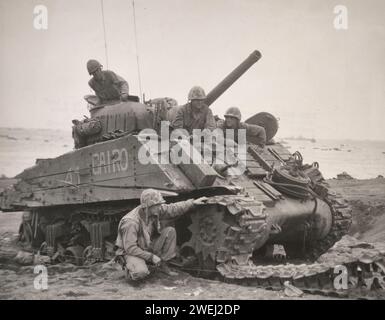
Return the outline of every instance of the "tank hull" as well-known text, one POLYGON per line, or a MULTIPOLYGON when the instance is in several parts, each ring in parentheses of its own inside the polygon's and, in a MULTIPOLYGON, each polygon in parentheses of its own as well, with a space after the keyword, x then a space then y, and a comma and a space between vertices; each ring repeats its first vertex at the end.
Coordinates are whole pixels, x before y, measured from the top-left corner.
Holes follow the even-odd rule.
MULTIPOLYGON (((138 135, 128 135, 120 138, 95 144, 76 150, 53 159, 42 160, 16 177, 21 181, 14 186, 14 190, 4 194, 3 201, 7 208, 21 208, 27 212, 22 230, 35 248, 40 248, 52 257, 58 253, 62 260, 68 255, 73 262, 102 260, 113 256, 113 245, 120 218, 138 205, 141 192, 146 188, 155 188, 161 191, 169 203, 203 195, 209 195, 209 202, 203 207, 176 221, 163 221, 165 225, 169 224, 176 225, 179 243, 183 247, 190 247, 197 256, 204 254, 201 263, 205 264, 207 256, 219 263, 235 257, 250 258, 259 249, 272 245, 301 246, 306 231, 308 241, 317 241, 326 237, 332 228, 332 209, 328 203, 319 198, 297 199, 282 193, 265 182, 269 167, 280 165, 286 159, 290 159, 290 154, 282 145, 276 144, 260 149, 251 145, 247 150, 246 171, 238 177, 221 178, 213 173, 210 164, 161 164, 158 154, 147 147, 148 140, 138 135), (146 149, 153 163, 142 164, 138 159, 139 154, 146 149), (233 233, 248 240, 228 241, 233 233), (212 230, 206 226, 210 225, 219 227, 212 230), (75 257, 78 252, 82 252, 81 257, 75 257)), ((187 152, 185 141, 180 143, 180 150, 187 152)), ((170 151, 169 146, 165 146, 163 151, 170 151)))

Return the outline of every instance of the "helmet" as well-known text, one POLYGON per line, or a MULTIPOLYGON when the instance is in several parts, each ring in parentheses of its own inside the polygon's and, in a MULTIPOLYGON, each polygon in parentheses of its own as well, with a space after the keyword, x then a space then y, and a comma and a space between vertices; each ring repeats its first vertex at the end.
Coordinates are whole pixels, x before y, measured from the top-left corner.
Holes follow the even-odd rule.
POLYGON ((189 92, 188 96, 188 100, 202 100, 206 98, 206 95, 203 89, 204 88, 202 88, 198 86, 194 86, 189 92))
POLYGON ((240 122, 241 118, 241 113, 238 107, 230 107, 226 112, 224 116, 227 117, 232 117, 238 119, 240 122))
POLYGON ((165 201, 159 191, 154 189, 147 189, 143 191, 141 195, 141 206, 144 208, 148 208, 152 206, 160 204, 165 203, 165 201))
POLYGON ((90 75, 96 71, 98 69, 102 67, 102 65, 96 60, 95 60, 92 59, 87 62, 87 68, 88 72, 90 75))

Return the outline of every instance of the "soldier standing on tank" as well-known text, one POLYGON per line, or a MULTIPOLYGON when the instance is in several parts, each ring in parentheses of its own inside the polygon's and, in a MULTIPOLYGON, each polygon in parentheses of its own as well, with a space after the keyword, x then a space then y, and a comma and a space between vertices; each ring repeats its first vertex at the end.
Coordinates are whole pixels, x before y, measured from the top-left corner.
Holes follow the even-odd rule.
POLYGON ((190 135, 193 133, 193 129, 198 129, 202 130, 205 129, 214 130, 216 127, 214 118, 211 110, 205 103, 206 95, 203 89, 198 86, 194 86, 190 91, 188 95, 188 103, 180 107, 172 124, 173 129, 184 129, 188 131, 190 135))
POLYGON ((87 68, 89 75, 93 76, 88 83, 90 87, 94 90, 101 103, 105 103, 112 100, 118 100, 127 101, 129 96, 129 90, 128 83, 121 77, 112 71, 108 70, 102 70, 102 65, 96 60, 89 60, 87 63, 87 68))
POLYGON ((249 124, 241 122, 241 113, 238 107, 230 107, 226 112, 224 116, 226 120, 219 120, 216 126, 224 131, 224 135, 226 135, 226 129, 234 129, 234 139, 237 143, 238 135, 238 130, 242 129, 246 130, 246 139, 248 142, 252 142, 256 144, 261 147, 264 147, 266 143, 266 133, 264 128, 260 126, 252 124, 249 124))
POLYGON ((129 280, 140 280, 146 277, 150 273, 148 269, 147 263, 150 263, 160 268, 160 270, 169 275, 176 275, 175 272, 170 271, 166 262, 170 260, 176 256, 176 230, 172 227, 160 228, 160 219, 167 218, 175 218, 185 213, 196 206, 204 204, 207 198, 203 197, 196 200, 192 199, 171 204, 166 204, 159 190, 147 189, 141 193, 141 205, 137 207, 125 215, 121 220, 118 227, 118 235, 116 241, 116 256, 124 259, 124 263, 126 267, 126 278, 129 280))

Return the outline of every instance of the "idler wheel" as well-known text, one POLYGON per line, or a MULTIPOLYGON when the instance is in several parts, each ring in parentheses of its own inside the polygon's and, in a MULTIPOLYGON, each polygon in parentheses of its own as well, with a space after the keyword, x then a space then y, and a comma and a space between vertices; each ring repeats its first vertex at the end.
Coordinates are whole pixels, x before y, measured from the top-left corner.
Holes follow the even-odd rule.
POLYGON ((93 256, 93 247, 91 246, 89 246, 85 248, 82 254, 82 260, 84 265, 90 265, 96 262, 96 260, 93 256))

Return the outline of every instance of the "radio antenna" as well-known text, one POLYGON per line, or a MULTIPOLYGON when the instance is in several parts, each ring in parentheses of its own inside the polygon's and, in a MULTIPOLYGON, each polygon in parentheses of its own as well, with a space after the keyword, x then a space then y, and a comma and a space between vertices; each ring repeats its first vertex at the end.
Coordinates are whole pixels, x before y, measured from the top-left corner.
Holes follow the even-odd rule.
POLYGON ((104 5, 103 0, 101 0, 101 6, 102 18, 103 24, 104 40, 105 52, 106 66, 108 70, 108 52, 107 48, 106 31, 105 25, 104 10, 104 5))
POLYGON ((134 0, 132 1, 133 13, 133 22, 134 26, 135 44, 136 56, 137 64, 137 68, 139 85, 140 97, 142 97, 142 91, 141 76, 139 58, 139 54, 137 36, 136 18, 135 7, 135 2, 134 0))

